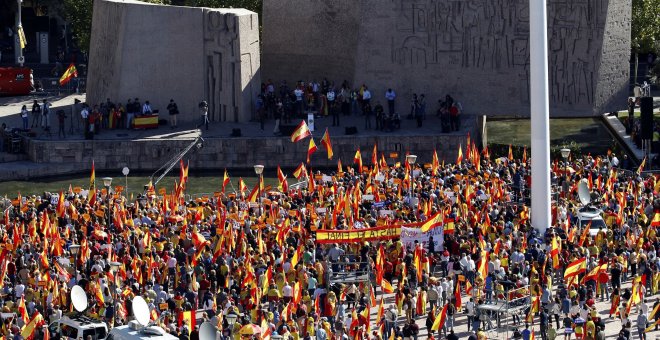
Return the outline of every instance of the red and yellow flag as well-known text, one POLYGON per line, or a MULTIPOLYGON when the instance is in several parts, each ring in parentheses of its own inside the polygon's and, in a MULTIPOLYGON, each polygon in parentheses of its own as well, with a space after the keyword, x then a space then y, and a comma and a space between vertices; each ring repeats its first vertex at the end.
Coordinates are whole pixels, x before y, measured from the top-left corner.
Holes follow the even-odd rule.
POLYGON ((354 156, 354 164, 357 164, 359 173, 362 173, 362 159, 360 151, 360 149, 358 148, 354 156))
POLYGON ((444 324, 446 320, 448 305, 450 304, 445 304, 445 305, 437 316, 432 326, 431 330, 433 331, 437 331, 443 328, 444 324))
POLYGON ((567 267, 564 274, 564 278, 565 280, 569 278, 570 277, 575 276, 586 271, 586 257, 583 257, 570 263, 567 267))
POLYGON ((333 155, 333 152, 332 145, 328 129, 327 127, 321 139, 321 144, 326 148, 328 160, 332 159, 333 155))
POLYGON ((307 157, 306 161, 309 165, 311 155, 317 151, 317 147, 315 143, 313 138, 310 138, 309 144, 308 146, 307 157))
POLYGON ((459 144, 459 146, 457 158, 456 163, 457 165, 461 165, 463 158, 462 145, 459 144))
POLYGON ((424 223, 421 228, 421 232, 426 232, 435 228, 443 225, 443 216, 444 215, 439 212, 437 212, 426 221, 424 223))
POLYGON ((383 278, 381 284, 381 288, 383 292, 389 294, 394 293, 394 289, 390 282, 383 278))
POLYGON ((297 142, 307 137, 311 136, 311 133, 304 119, 301 122, 296 128, 291 136, 291 142, 297 142))
POLYGON ((65 85, 67 83, 73 78, 78 76, 77 71, 75 66, 72 62, 69 67, 66 69, 64 73, 59 80, 59 84, 61 85, 65 85))
POLYGON ((223 177, 222 192, 226 191, 225 190, 226 185, 230 183, 230 178, 226 169, 225 169, 223 177))

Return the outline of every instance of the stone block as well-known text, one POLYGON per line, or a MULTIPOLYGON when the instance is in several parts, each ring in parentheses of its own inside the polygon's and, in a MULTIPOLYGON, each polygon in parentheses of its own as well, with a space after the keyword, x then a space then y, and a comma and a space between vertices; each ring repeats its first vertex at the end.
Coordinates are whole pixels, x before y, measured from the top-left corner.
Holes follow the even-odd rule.
POLYGON ((94 4, 87 90, 87 101, 91 104, 98 103, 108 98, 122 102, 129 98, 139 97, 141 102, 149 100, 153 109, 159 109, 161 115, 167 115, 166 108, 170 99, 174 99, 180 111, 179 122, 199 121, 198 103, 202 100, 209 102, 209 118, 214 121, 248 122, 253 116, 253 100, 260 90, 259 27, 257 14, 243 9, 219 9, 158 5, 132 0, 96 0, 94 4))
MULTIPOLYGON (((384 92, 391 87, 397 92, 396 109, 403 115, 408 113, 412 93, 425 93, 429 108, 448 93, 461 102, 466 113, 508 116, 529 116, 529 1, 512 1, 396 0, 385 2, 378 0, 264 0, 263 5, 263 76, 276 82, 319 81, 326 77, 338 86, 346 79, 354 89, 364 84, 370 88, 373 98, 384 102, 384 92)), ((631 2, 627 0, 582 1, 548 0, 548 34, 550 98, 550 112, 552 116, 594 116, 626 107, 629 74, 631 2)))

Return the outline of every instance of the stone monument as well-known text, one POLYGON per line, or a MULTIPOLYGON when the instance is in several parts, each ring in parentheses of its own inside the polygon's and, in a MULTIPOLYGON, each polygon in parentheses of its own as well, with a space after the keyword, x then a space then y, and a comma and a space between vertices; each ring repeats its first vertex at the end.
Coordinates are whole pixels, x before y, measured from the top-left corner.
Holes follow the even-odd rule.
MULTIPOLYGON (((295 81, 320 81, 325 77, 339 86, 345 79, 355 88, 366 83, 375 99, 385 103, 384 92, 391 87, 398 93, 397 110, 403 115, 409 113, 412 94, 426 93, 428 113, 433 114, 437 108, 436 101, 449 93, 462 104, 467 113, 490 115, 529 116, 529 0, 264 0, 263 19, 263 51, 264 79, 295 81)), ((631 4, 625 0, 548 0, 548 30, 551 116, 593 116, 625 107, 628 90, 629 70, 631 4)))
POLYGON ((218 9, 182 7, 152 4, 131 0, 95 0, 87 82, 87 102, 91 105, 110 99, 116 102, 126 103, 127 99, 138 97, 142 103, 148 99, 153 108, 160 110, 161 118, 167 118, 166 107, 170 99, 174 99, 180 110, 179 122, 199 121, 198 103, 205 99, 209 105, 209 119, 213 121, 247 122, 254 116, 253 102, 260 90, 260 52, 258 14, 244 9, 218 9))

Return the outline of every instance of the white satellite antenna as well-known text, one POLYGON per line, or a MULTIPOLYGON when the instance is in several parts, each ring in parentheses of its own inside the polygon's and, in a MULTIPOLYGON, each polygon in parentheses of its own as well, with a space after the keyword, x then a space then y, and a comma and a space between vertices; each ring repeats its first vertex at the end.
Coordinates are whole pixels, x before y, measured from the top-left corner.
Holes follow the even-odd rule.
POLYGON ((80 313, 84 312, 88 308, 88 303, 87 296, 83 288, 77 285, 74 285, 71 290, 70 297, 73 305, 76 311, 80 313))
POLYGON ((583 205, 586 206, 591 202, 591 194, 589 188, 587 179, 582 178, 578 184, 577 192, 580 200, 583 205))
POLYGON ((149 324, 150 318, 150 313, 148 305, 144 299, 140 296, 136 296, 132 301, 132 310, 136 320, 140 325, 145 327, 149 324))
POLYGON ((208 322, 203 322, 199 329, 199 339, 202 340, 215 340, 216 338, 217 333, 217 329, 214 325, 207 321, 208 322))

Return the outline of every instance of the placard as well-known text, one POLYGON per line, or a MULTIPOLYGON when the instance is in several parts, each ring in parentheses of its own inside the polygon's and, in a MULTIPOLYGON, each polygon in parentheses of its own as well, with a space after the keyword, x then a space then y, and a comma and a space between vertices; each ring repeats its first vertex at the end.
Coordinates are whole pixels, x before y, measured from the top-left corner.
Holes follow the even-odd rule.
POLYGON ((367 241, 371 241, 395 239, 400 238, 401 226, 399 225, 391 225, 382 227, 358 229, 346 230, 317 230, 316 235, 316 243, 351 243, 367 241))
POLYGON ((414 247, 416 241, 419 243, 421 243, 424 249, 428 249, 428 244, 431 236, 433 237, 435 252, 444 251, 443 242, 444 244, 443 228, 438 227, 431 230, 427 232, 422 232, 420 228, 401 227, 401 240, 405 247, 409 246, 414 247))

